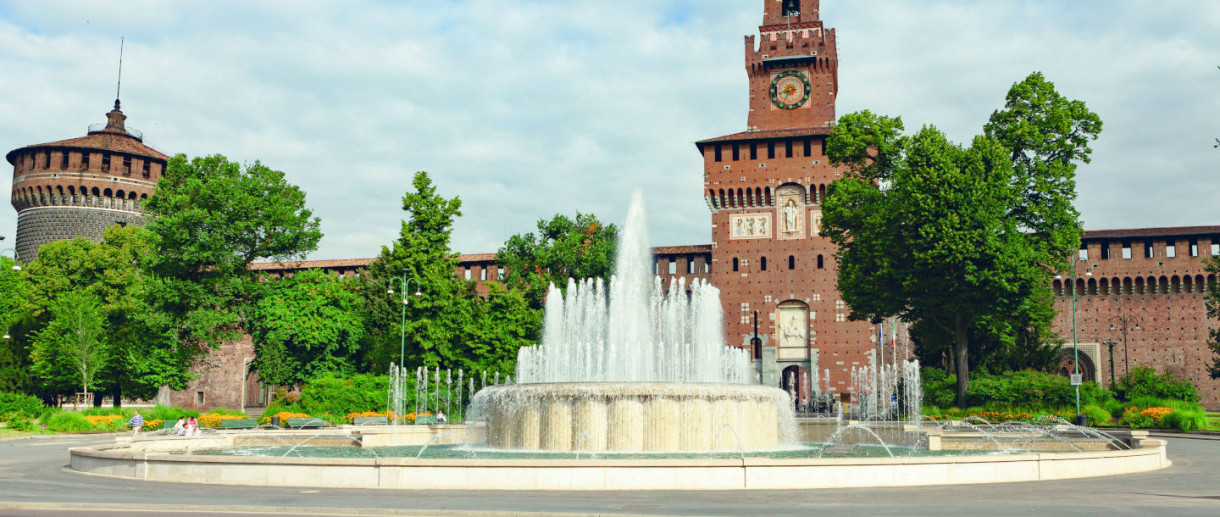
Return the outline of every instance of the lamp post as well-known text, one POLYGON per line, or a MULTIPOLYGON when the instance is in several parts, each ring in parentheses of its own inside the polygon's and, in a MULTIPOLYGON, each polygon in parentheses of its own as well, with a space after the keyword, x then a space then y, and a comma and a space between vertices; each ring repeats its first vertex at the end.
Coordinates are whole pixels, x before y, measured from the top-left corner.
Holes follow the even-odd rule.
MULTIPOLYGON (((1074 253, 1071 268, 1071 273, 1072 313, 1074 368, 1074 377, 1080 377, 1078 341, 1078 333, 1076 303, 1076 276, 1077 266, 1080 261, 1079 254, 1074 253)), ((1081 420, 1080 397, 1080 391, 1079 384, 1073 382, 1075 390, 1077 423, 1080 424, 1081 420)), ((1085 276, 1092 277, 1091 266, 1086 266, 1085 271, 1085 276)), ((1055 277, 1058 280, 1062 280, 1062 275, 1060 274, 1055 277)))
POLYGON ((1114 360, 1113 350, 1118 343, 1112 340, 1108 340, 1102 343, 1108 346, 1109 352, 1110 373, 1111 381, 1110 386, 1112 389, 1115 383, 1114 360))
MULTIPOLYGON (((0 250, 0 256, 2 256, 4 252, 11 251, 13 252, 14 265, 11 267, 15 271, 21 271, 22 269, 19 263, 18 252, 13 248, 5 248, 4 250, 0 250)), ((6 236, 0 234, 0 241, 5 240, 6 236)))
POLYGON ((398 282, 401 295, 401 305, 400 344, 400 356, 399 367, 401 368, 403 364, 405 356, 405 312, 409 299, 409 288, 412 281, 416 282, 417 291, 413 294, 418 297, 422 295, 418 289, 418 285, 420 281, 416 278, 407 278, 405 271, 400 278, 391 278, 387 283, 388 285, 387 294, 395 294, 393 287, 395 282, 398 282))
POLYGON ((1121 326, 1121 331, 1123 336, 1124 356, 1124 374, 1129 373, 1128 333, 1128 330, 1141 330, 1139 319, 1135 317, 1126 314, 1115 316, 1110 318, 1111 322, 1109 329, 1112 332, 1116 330, 1115 321, 1119 322, 1121 326), (1133 327, 1131 326, 1133 321, 1133 327))

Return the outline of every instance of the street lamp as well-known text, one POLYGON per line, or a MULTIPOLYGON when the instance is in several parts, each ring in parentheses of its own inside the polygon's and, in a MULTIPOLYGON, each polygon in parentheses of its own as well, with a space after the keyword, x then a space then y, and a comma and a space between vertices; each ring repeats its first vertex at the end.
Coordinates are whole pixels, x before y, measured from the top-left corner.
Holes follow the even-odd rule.
POLYGON ((1110 387, 1113 388, 1115 382, 1114 363, 1113 350, 1118 343, 1112 340, 1108 340, 1102 343, 1107 346, 1109 350, 1110 375, 1111 379, 1110 387))
POLYGON ((393 287, 396 281, 400 288, 402 309, 401 310, 400 343, 400 356, 399 367, 402 367, 405 356, 405 313, 409 300, 409 288, 412 281, 416 282, 416 289, 414 296, 421 296, 418 285, 421 282, 416 278, 407 278, 405 271, 400 278, 391 278, 387 283, 388 285, 387 294, 395 294, 393 287))
MULTIPOLYGON (((11 268, 15 271, 21 271, 22 269, 18 261, 18 254, 15 248, 7 248, 0 251, 0 255, 7 251, 12 251, 13 253, 14 264, 11 268)), ((0 235, 0 241, 4 241, 6 237, 4 235, 0 235)))
POLYGON ((1133 316, 1125 315, 1119 315, 1110 318, 1111 322, 1109 329, 1112 332, 1117 329, 1113 322, 1117 320, 1120 324, 1123 337, 1124 355, 1124 370, 1126 375, 1129 371, 1128 336, 1128 330, 1142 330, 1140 326, 1139 319, 1133 316), (1131 327, 1133 319, 1135 321, 1131 327))
MULTIPOLYGON (((1072 303, 1072 323, 1073 329, 1074 377, 1079 378, 1080 374, 1079 359, 1077 318, 1076 303, 1076 277, 1077 265, 1080 261, 1079 255, 1074 253, 1072 262, 1070 279, 1071 283, 1072 303)), ((1081 424, 1080 393, 1079 384, 1073 383, 1075 386, 1077 424, 1081 424)), ((1085 271, 1085 276, 1092 277, 1091 266, 1086 266, 1085 271)), ((1054 278, 1057 280, 1062 280, 1063 276, 1059 274, 1054 278)))

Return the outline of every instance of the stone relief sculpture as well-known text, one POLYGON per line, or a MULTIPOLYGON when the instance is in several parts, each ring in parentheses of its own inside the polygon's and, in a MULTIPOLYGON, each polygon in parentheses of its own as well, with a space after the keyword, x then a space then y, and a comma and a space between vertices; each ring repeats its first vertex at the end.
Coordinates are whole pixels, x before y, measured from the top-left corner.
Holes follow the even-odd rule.
POLYGON ((806 344, 806 324, 803 317, 805 311, 801 308, 797 307, 791 307, 780 309, 780 347, 787 348, 803 348, 806 344))

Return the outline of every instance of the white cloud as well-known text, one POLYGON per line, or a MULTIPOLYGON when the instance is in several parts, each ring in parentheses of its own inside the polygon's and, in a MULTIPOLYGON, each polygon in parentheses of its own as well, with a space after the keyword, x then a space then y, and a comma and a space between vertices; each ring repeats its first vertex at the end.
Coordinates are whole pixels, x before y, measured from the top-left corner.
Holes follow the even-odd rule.
MULTIPOLYGON (((327 234, 314 258, 369 257, 395 237, 402 217, 400 198, 415 170, 430 170, 445 195, 462 197, 464 217, 458 222, 453 245, 463 252, 491 252, 512 233, 531 231, 537 219, 581 210, 614 222, 623 217, 632 188, 645 190, 654 244, 709 243, 709 215, 701 197, 702 161, 691 142, 744 129, 747 105, 741 36, 756 32, 760 3, 724 0, 465 0, 444 2, 0 2, 0 151, 81 135, 110 108, 119 35, 127 36, 123 97, 129 120, 160 150, 264 161, 304 189, 327 234)), ((839 114, 862 108, 903 117, 909 130, 931 122, 962 142, 976 133, 1012 83, 1040 69, 1068 96, 1085 100, 1107 123, 1092 164, 1080 168, 1080 206, 1089 228, 1219 224, 1218 152, 1209 143, 1220 134, 1220 70, 1220 4, 1209 2, 964 2, 953 0, 823 0, 823 19, 838 30, 841 86, 839 114)), ((0 233, 13 233, 16 214, 0 210, 0 233)))

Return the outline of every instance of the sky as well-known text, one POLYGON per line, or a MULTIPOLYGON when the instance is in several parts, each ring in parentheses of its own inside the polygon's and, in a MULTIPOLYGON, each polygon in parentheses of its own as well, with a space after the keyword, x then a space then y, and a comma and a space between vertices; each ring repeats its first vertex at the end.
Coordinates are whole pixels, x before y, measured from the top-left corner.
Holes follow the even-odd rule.
MULTIPOLYGON (((404 216, 401 199, 416 171, 429 171, 441 195, 461 198, 463 216, 454 223, 453 249, 465 253, 494 252, 510 235, 534 231, 538 220, 560 214, 591 213, 607 222, 621 222, 634 189, 644 192, 653 245, 709 244, 710 214, 702 196, 702 160, 692 142, 744 130, 748 106, 742 37, 757 32, 764 0, 516 0, 292 1, 0 0, 0 151, 84 135, 88 124, 102 123, 114 100, 120 38, 125 36, 121 95, 128 125, 144 132, 145 142, 167 154, 222 155, 240 162, 262 161, 302 188, 326 235, 310 259, 371 258, 396 238, 404 216)), ((1087 230, 1220 224, 1220 80, 1220 2, 1192 0, 822 0, 822 19, 837 31, 840 87, 838 115, 864 109, 902 118, 909 132, 933 124, 958 142, 968 142, 1002 103, 1009 86, 1039 70, 1066 96, 1084 101, 1105 123, 1091 162, 1078 168, 1078 204, 1087 230)), ((0 208, 0 234, 15 234, 16 211, 0 208)), ((11 173, 0 188, 11 188, 11 173)))

